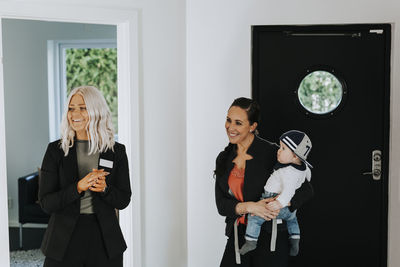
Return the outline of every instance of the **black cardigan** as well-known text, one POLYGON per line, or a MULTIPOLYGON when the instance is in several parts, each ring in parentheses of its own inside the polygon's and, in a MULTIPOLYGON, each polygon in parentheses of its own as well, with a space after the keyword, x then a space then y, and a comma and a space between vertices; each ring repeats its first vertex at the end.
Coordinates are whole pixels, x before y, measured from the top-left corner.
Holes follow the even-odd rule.
MULTIPOLYGON (((80 199, 84 192, 79 194, 77 190, 77 184, 80 179, 78 176, 78 169, 76 151, 76 146, 71 147, 67 156, 64 156, 59 140, 49 144, 42 163, 39 190, 39 201, 42 209, 51 215, 46 232, 44 236, 41 248, 44 255, 59 261, 62 261, 76 223, 80 214, 80 199)), ((104 159, 113 162, 112 168, 108 168, 100 165, 99 168, 111 173, 106 178, 108 189, 106 193, 101 193, 93 192, 93 207, 98 219, 106 249, 109 258, 121 255, 126 248, 126 244, 121 231, 115 209, 122 209, 128 206, 131 196, 131 192, 128 163, 124 145, 115 142, 114 151, 108 150, 99 154, 99 160, 104 159)))
MULTIPOLYGON (((271 173, 276 162, 276 157, 277 147, 275 145, 255 136, 254 140, 246 152, 254 158, 246 161, 245 176, 243 190, 243 195, 244 201, 258 201, 263 193, 265 184, 271 173)), ((240 216, 235 213, 235 208, 239 201, 229 193, 228 179, 231 171, 234 166, 233 160, 236 156, 236 145, 233 145, 231 150, 222 151, 218 156, 216 161, 217 165, 222 164, 225 168, 221 171, 216 171, 215 195, 216 203, 219 214, 226 217, 226 227, 225 232, 226 236, 230 237, 232 233, 234 221, 240 216)), ((297 209, 313 196, 313 190, 311 184, 306 181, 302 185, 296 192, 291 201, 291 206, 288 208, 292 211, 297 209)), ((271 221, 267 221, 264 226, 270 233, 271 225, 271 221)), ((286 223, 278 225, 278 230, 286 230, 286 223)))

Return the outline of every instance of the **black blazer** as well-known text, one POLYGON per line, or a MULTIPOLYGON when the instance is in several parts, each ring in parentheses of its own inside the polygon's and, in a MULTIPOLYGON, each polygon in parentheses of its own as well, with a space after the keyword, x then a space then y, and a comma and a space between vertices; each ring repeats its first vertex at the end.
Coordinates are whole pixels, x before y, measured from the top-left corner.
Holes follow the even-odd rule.
MULTIPOLYGON (((80 199, 84 192, 79 194, 77 190, 77 184, 79 180, 76 150, 75 145, 71 147, 67 156, 64 156, 59 140, 49 144, 42 163, 40 180, 39 185, 39 201, 43 210, 51 215, 46 232, 43 239, 41 249, 44 255, 59 261, 62 261, 76 223, 80 214, 80 199)), ((128 206, 131 196, 131 191, 127 156, 125 150, 125 146, 116 142, 114 146, 114 151, 110 150, 99 154, 99 161, 103 159, 114 162, 112 168, 108 168, 100 165, 99 168, 111 173, 106 178, 108 189, 106 193, 101 193, 93 192, 93 206, 99 222, 108 257, 111 258, 120 255, 125 251, 127 247, 121 231, 115 209, 123 209, 128 206)))
MULTIPOLYGON (((254 158, 246 161, 245 176, 243 190, 243 195, 244 201, 258 201, 264 191, 265 184, 271 173, 276 162, 276 158, 277 146, 255 136, 254 140, 246 152, 254 158)), ((228 179, 231 171, 234 166, 233 160, 236 156, 236 145, 231 145, 231 148, 221 152, 218 156, 216 162, 217 166, 221 164, 224 167, 222 171, 216 171, 215 195, 216 203, 219 214, 226 217, 226 225, 225 234, 229 237, 232 233, 234 221, 239 217, 235 212, 235 208, 239 201, 229 193, 228 179)), ((289 208, 292 212, 301 206, 301 205, 312 197, 313 191, 311 184, 306 181, 296 192, 294 196, 291 200, 291 205, 289 208)), ((262 226, 267 232, 271 232, 271 222, 267 221, 262 226)), ((286 223, 278 224, 278 230, 286 230, 286 223)))

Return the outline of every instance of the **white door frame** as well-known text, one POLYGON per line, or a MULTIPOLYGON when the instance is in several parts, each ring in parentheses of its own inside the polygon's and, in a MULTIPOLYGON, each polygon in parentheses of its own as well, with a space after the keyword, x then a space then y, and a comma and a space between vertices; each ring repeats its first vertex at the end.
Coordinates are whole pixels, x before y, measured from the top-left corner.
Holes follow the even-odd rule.
POLYGON ((139 66, 139 12, 135 9, 89 8, 78 5, 55 5, 48 3, 36 3, 32 4, 9 2, 0 4, 0 57, 1 61, 0 68, 0 215, 0 237, 0 266, 9 266, 8 212, 7 201, 7 185, 5 123, 4 104, 3 53, 2 44, 1 19, 5 18, 50 21, 117 25, 118 73, 118 109, 119 141, 125 144, 130 165, 130 172, 132 191, 132 204, 120 212, 120 223, 128 248, 124 255, 124 266, 142 267, 142 259, 141 216, 142 215, 140 189, 141 165, 140 161, 141 155, 140 117, 139 66))

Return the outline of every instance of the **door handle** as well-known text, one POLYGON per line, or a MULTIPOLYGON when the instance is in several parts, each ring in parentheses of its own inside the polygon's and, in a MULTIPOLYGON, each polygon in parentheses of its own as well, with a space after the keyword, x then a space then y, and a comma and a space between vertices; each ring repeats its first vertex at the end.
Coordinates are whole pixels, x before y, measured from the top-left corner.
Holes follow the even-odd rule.
POLYGON ((372 152, 372 171, 368 172, 364 172, 363 175, 372 175, 373 179, 376 180, 380 180, 381 178, 381 151, 379 150, 375 150, 373 151, 372 152))

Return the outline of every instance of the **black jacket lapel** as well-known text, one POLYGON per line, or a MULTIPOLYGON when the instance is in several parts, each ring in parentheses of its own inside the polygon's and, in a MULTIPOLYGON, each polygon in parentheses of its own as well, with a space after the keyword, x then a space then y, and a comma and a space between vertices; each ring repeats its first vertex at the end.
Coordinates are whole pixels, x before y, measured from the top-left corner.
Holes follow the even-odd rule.
POLYGON ((226 158, 225 163, 225 169, 223 174, 216 178, 216 182, 219 183, 224 192, 228 194, 229 192, 229 188, 228 181, 230 173, 234 166, 233 160, 236 156, 236 150, 234 147, 229 153, 226 158))
POLYGON ((67 179, 69 178, 73 181, 79 181, 79 180, 84 177, 77 177, 79 176, 78 171, 77 159, 76 150, 76 144, 69 149, 69 152, 67 156, 63 158, 65 171, 65 175, 67 179))
POLYGON ((262 151, 265 147, 262 140, 255 136, 253 141, 246 153, 250 155, 254 158, 246 161, 245 176, 244 184, 243 189, 243 193, 244 201, 247 201, 257 199, 261 196, 268 174, 264 171, 265 174, 260 177, 260 173, 263 173, 263 170, 265 170, 268 162, 264 162, 265 158, 266 151, 262 151))

